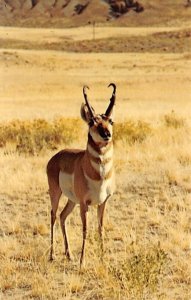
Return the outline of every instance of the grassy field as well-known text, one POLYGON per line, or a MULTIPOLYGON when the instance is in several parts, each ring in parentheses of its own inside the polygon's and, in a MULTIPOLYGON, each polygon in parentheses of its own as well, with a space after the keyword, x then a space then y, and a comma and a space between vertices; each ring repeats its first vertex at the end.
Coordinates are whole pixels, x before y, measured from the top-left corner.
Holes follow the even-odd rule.
MULTIPOLYGON (((178 51, 169 50, 151 51, 146 48, 140 51, 117 53, 94 53, 94 48, 90 44, 91 53, 63 52, 61 48, 51 50, 46 48, 43 41, 40 48, 34 47, 35 39, 27 43, 15 36, 13 43, 7 37, 5 47, 1 46, 0 55, 0 109, 1 113, 0 128, 0 166, 1 170, 0 193, 0 269, 0 299, 96 299, 113 300, 140 299, 187 300, 191 299, 191 267, 189 263, 191 258, 191 152, 190 130, 191 126, 191 54, 187 45, 188 37, 184 46, 178 47, 178 51), (81 224, 78 206, 68 220, 69 238, 74 259, 71 263, 63 257, 63 241, 58 218, 55 228, 55 245, 56 259, 52 263, 48 262, 50 242, 49 230, 50 226, 50 204, 46 174, 46 163, 56 151, 65 147, 85 148, 86 142, 86 126, 79 118, 79 110, 83 100, 82 87, 85 83, 90 86, 89 95, 92 104, 98 112, 104 112, 112 92, 106 86, 111 82, 117 83, 117 100, 115 114, 115 160, 117 188, 114 197, 108 203, 105 216, 105 252, 103 262, 101 260, 97 233, 96 210, 93 206, 89 211, 85 267, 79 272, 79 257, 82 239, 81 224)), ((141 29, 136 39, 143 44, 142 38, 147 36, 147 32, 141 29)), ((155 49, 162 43, 157 34, 155 49)), ((66 201, 64 197, 58 212, 60 212, 66 201)), ((107 36, 103 36, 101 42, 106 44, 107 36)), ((168 43, 174 43, 167 34, 168 43)), ((21 28, 19 36, 25 36, 21 28)), ((165 32, 164 28, 156 33, 165 32)), ((57 32, 54 37, 58 39, 57 32)), ((126 38, 126 32, 122 38, 126 38)))

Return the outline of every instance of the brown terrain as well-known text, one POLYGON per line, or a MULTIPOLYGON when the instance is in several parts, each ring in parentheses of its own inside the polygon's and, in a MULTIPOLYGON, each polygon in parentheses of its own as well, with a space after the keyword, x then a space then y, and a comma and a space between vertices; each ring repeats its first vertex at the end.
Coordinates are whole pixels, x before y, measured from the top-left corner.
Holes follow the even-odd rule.
POLYGON ((49 27, 53 26, 58 27, 65 27, 85 25, 91 22, 102 24, 108 23, 117 26, 151 26, 158 25, 161 23, 166 26, 186 21, 191 15, 191 11, 189 1, 183 0, 166 0, 164 5, 161 1, 143 0, 138 1, 134 0, 72 0, 0 0, 0 25, 23 25, 31 27, 43 26, 44 27, 49 27))

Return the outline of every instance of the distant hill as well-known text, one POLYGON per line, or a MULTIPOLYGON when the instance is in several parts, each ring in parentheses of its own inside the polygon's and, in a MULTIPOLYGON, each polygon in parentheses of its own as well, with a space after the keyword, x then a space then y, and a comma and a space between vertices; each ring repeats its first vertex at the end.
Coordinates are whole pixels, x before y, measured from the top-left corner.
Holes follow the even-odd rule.
POLYGON ((45 27, 65 27, 85 25, 91 22, 95 22, 100 24, 104 24, 118 26, 171 26, 181 25, 181 22, 188 22, 191 18, 191 7, 186 6, 187 0, 168 0, 164 1, 158 0, 110 0, 106 1, 102 0, 0 0, 0 25, 21 26, 29 26, 36 27, 40 26, 45 27))

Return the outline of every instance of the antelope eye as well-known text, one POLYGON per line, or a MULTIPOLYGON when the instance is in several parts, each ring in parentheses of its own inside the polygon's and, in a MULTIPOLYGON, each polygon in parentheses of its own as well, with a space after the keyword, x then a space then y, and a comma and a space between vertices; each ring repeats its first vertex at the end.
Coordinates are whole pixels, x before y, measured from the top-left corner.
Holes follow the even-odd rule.
POLYGON ((113 123, 112 119, 109 119, 109 122, 112 126, 114 122, 113 123))
POLYGON ((97 117, 95 117, 94 120, 96 123, 99 123, 100 119, 97 117))
POLYGON ((89 126, 92 127, 94 124, 94 119, 91 119, 89 122, 89 126))

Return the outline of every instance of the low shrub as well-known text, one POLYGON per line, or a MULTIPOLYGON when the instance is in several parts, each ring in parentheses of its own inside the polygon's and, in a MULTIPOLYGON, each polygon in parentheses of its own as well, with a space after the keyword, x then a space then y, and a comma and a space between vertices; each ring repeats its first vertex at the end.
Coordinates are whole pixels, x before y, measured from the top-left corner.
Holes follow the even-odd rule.
POLYGON ((129 294, 136 292, 136 299, 143 299, 147 294, 156 293, 159 283, 165 272, 165 267, 168 261, 167 254, 158 246, 153 246, 146 249, 142 249, 138 254, 137 251, 133 250, 131 257, 126 260, 122 261, 116 265, 111 265, 110 270, 122 290, 127 290, 129 294))
POLYGON ((173 110, 171 113, 164 115, 164 122, 167 127, 172 127, 176 129, 183 127, 187 124, 186 123, 185 119, 179 116, 177 116, 177 115, 173 110))
POLYGON ((57 149, 59 145, 64 144, 70 145, 74 140, 78 140, 81 127, 81 123, 80 119, 70 118, 58 118, 53 121, 49 122, 43 119, 36 119, 31 121, 27 121, 15 120, 5 124, 0 124, 0 147, 6 147, 6 145, 10 144, 14 145, 15 149, 18 153, 24 153, 33 155, 38 154, 43 150, 49 149, 52 150, 57 149))
POLYGON ((130 144, 134 144, 136 142, 140 143, 144 141, 147 137, 147 136, 151 134, 151 128, 149 124, 143 121, 134 122, 132 121, 126 121, 124 122, 115 124, 114 131, 114 141, 122 140, 130 144))

